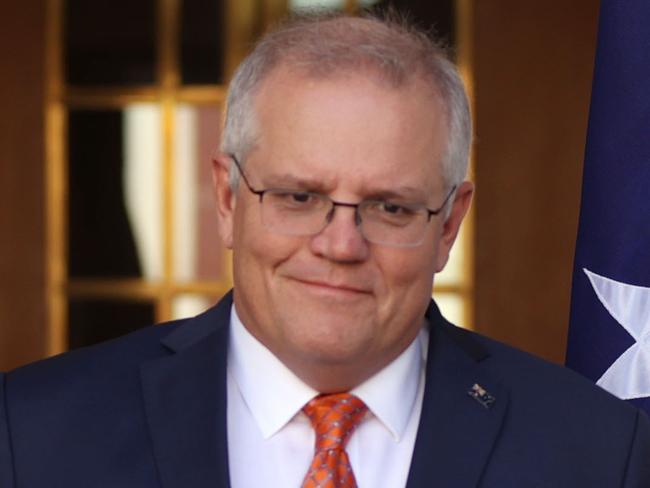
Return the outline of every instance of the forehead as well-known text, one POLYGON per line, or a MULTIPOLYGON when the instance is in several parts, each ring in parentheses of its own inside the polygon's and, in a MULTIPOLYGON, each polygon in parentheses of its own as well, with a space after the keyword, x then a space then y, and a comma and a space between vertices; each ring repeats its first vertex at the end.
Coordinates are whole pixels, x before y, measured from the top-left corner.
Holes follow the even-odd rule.
POLYGON ((332 180, 333 186, 344 179, 361 183, 388 186, 393 183, 403 186, 425 186, 432 190, 441 185, 440 162, 447 139, 446 119, 442 105, 432 89, 419 80, 413 80, 395 88, 363 73, 353 73, 318 79, 287 70, 275 70, 262 84, 255 100, 258 134, 257 143, 249 158, 252 164, 261 165, 260 171, 271 174, 281 172, 308 176, 324 181, 332 180))

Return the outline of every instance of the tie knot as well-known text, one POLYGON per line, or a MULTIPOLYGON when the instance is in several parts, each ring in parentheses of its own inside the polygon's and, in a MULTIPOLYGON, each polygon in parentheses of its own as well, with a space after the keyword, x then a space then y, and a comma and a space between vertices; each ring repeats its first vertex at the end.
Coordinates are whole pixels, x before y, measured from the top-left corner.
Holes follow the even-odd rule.
POLYGON ((316 452, 331 449, 344 449, 350 436, 367 411, 366 405, 357 397, 348 393, 318 395, 304 406, 303 410, 311 422, 316 434, 316 452))

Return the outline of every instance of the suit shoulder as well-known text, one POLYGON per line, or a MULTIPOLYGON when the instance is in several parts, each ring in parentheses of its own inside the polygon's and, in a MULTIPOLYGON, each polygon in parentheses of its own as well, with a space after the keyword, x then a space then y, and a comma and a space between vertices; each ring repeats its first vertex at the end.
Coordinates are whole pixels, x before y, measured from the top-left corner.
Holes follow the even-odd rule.
POLYGON ((619 399, 576 372, 475 332, 460 328, 446 323, 443 331, 463 348, 472 350, 474 355, 491 373, 510 388, 513 400, 524 399, 541 409, 546 408, 550 410, 557 408, 566 412, 575 410, 577 414, 585 409, 603 414, 626 417, 636 416, 637 408, 619 399))
POLYGON ((36 389, 45 395, 85 382, 99 382, 118 377, 135 370, 144 361, 165 355, 165 347, 160 343, 161 339, 186 321, 182 320, 145 327, 124 336, 94 345, 80 348, 22 366, 5 374, 9 393, 16 394, 21 391, 36 389))
POLYGON ((622 486, 620 477, 626 477, 625 486, 646 486, 650 475, 647 460, 650 449, 650 423, 645 413, 631 404, 617 398, 575 372, 476 333, 455 327, 450 324, 441 324, 442 332, 473 358, 477 376, 481 372, 488 390, 495 392, 496 402, 504 401, 506 411, 499 435, 499 443, 492 455, 492 465, 506 468, 494 470, 485 476, 499 480, 499 486, 622 486), (526 473, 526 481, 517 478, 518 474, 526 473), (522 471, 511 471, 511 466, 519 466, 522 471), (513 480, 511 484, 503 482, 511 476, 513 480))
POLYGON ((140 386, 140 368, 144 363, 165 357, 187 347, 228 324, 231 301, 228 294, 219 304, 194 317, 143 328, 121 337, 92 346, 81 348, 30 364, 6 373, 6 393, 13 403, 22 401, 31 402, 41 399, 48 402, 50 398, 61 398, 67 395, 88 398, 92 398, 94 392, 97 397, 111 393, 115 396, 135 392, 140 386))

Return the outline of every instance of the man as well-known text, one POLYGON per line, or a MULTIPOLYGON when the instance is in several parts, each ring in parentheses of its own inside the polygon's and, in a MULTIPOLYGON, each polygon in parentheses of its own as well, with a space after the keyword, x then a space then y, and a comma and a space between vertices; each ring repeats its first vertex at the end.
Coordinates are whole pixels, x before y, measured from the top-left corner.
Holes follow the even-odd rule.
POLYGON ((646 416, 569 372, 446 323, 430 299, 432 277, 444 267, 473 193, 473 185, 465 180, 471 132, 467 100, 455 69, 424 35, 398 24, 369 18, 332 17, 299 19, 266 36, 237 71, 230 88, 226 126, 213 171, 221 236, 233 253, 234 290, 214 308, 195 318, 147 329, 99 346, 73 352, 8 373, 3 377, 0 407, 0 485, 4 487, 350 487, 649 487, 650 483, 650 429, 646 416))

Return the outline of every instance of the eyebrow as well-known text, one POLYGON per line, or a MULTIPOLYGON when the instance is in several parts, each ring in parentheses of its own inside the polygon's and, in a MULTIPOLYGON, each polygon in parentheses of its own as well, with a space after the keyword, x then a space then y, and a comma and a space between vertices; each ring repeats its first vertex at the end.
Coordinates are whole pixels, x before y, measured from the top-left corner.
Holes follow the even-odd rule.
POLYGON ((399 186, 388 189, 381 189, 369 190, 366 192, 367 198, 373 199, 390 200, 398 200, 419 201, 423 202, 426 201, 426 191, 422 188, 418 188, 406 185, 407 186, 399 186))
MULTIPOLYGON (((301 177, 288 173, 280 173, 266 176, 262 178, 265 188, 300 189, 317 193, 328 194, 334 185, 319 179, 307 177, 301 177)), ((428 192, 423 188, 406 185, 387 188, 362 188, 362 200, 395 200, 408 201, 414 203, 426 203, 428 192)))
POLYGON ((320 179, 305 177, 299 177, 294 174, 284 173, 279 174, 273 174, 262 177, 266 188, 284 188, 289 189, 293 188, 300 189, 305 189, 310 191, 326 193, 328 188, 327 183, 320 179))
POLYGON ((430 200, 433 194, 431 190, 424 187, 404 184, 402 185, 394 185, 389 188, 377 187, 378 188, 369 187, 364 192, 364 199, 389 201, 396 203, 414 204, 428 206, 432 204, 430 200))

